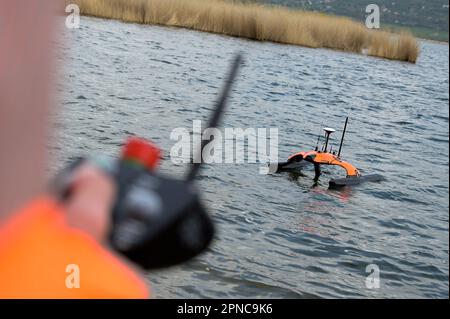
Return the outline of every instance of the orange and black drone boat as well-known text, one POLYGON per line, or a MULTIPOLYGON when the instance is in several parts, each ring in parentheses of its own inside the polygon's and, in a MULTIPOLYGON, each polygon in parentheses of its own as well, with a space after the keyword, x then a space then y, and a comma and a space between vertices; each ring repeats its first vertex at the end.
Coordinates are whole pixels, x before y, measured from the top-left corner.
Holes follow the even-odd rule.
POLYGON ((331 134, 337 131, 331 128, 324 128, 325 136, 325 141, 321 149, 319 151, 319 147, 321 136, 319 136, 315 150, 299 152, 292 155, 288 158, 287 162, 282 163, 278 163, 277 172, 296 170, 300 170, 311 162, 314 166, 315 172, 315 179, 319 178, 321 174, 321 165, 333 165, 341 167, 346 170, 347 175, 345 178, 333 179, 329 181, 330 188, 337 188, 345 186, 351 186, 359 184, 363 182, 374 182, 384 180, 383 176, 377 174, 365 175, 363 176, 355 166, 341 159, 341 153, 343 144, 348 122, 348 117, 347 117, 341 139, 338 153, 332 151, 332 146, 329 152, 328 148, 331 134))

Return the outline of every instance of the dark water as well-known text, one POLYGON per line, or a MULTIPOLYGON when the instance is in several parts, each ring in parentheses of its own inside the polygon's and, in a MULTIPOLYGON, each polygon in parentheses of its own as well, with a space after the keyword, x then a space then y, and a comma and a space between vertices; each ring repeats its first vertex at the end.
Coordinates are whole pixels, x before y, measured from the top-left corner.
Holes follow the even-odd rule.
POLYGON ((422 55, 416 65, 332 51, 254 42, 192 31, 152 26, 143 26, 83 17, 80 30, 66 31, 65 36, 72 44, 60 53, 66 69, 62 91, 63 109, 54 122, 60 131, 52 149, 59 162, 58 166, 76 155, 98 153, 115 155, 127 135, 135 134, 154 140, 165 151, 164 172, 180 177, 187 167, 172 164, 168 157, 171 146, 170 133, 175 127, 191 128, 193 119, 206 119, 222 83, 232 54, 238 50, 245 53, 246 61, 234 91, 224 124, 230 127, 279 127, 281 160, 293 152, 313 148, 321 126, 331 126, 340 130, 346 115, 351 117, 343 156, 365 172, 381 173, 388 179, 381 183, 367 184, 341 191, 328 191, 327 182, 332 176, 343 176, 340 170, 327 168, 317 187, 313 187, 313 172, 307 169, 302 176, 285 174, 274 176, 260 175, 256 164, 208 166, 201 174, 200 185, 219 230, 215 243, 204 256, 180 267, 148 274, 154 297, 263 297, 286 298, 311 297, 448 297, 449 249, 449 45, 422 42, 422 55), (365 287, 366 267, 374 263, 380 268, 381 288, 372 290, 365 287))

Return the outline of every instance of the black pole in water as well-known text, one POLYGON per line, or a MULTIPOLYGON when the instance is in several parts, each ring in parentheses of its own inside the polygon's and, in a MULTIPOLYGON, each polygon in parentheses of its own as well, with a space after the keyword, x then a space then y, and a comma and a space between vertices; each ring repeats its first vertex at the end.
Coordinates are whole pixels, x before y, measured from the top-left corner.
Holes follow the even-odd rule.
MULTIPOLYGON (((214 128, 218 126, 222 115, 226 107, 227 101, 229 95, 234 81, 242 62, 242 56, 239 54, 235 56, 235 57, 227 80, 219 98, 217 102, 217 106, 213 112, 212 116, 208 125, 208 128, 214 128)), ((194 163, 191 168, 186 179, 190 181, 194 180, 201 166, 202 162, 202 156, 203 150, 206 144, 210 142, 206 140, 202 140, 200 151, 200 163, 194 163)))
POLYGON ((349 118, 347 116, 346 120, 341 140, 338 154, 338 157, 340 157, 343 144, 344 139, 346 132, 348 122, 349 118))

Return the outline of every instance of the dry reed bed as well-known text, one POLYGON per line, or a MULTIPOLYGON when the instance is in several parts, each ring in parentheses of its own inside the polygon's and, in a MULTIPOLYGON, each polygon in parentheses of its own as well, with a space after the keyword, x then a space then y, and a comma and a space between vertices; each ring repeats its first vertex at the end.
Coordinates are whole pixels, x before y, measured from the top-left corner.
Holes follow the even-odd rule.
POLYGON ((348 18, 325 15, 324 14, 263 5, 254 3, 242 3, 226 0, 71 0, 70 3, 76 3, 80 6, 81 14, 105 18, 117 19, 127 22, 173 26, 257 40, 297 45, 315 48, 327 48, 359 53, 364 53, 372 56, 415 63, 419 53, 418 43, 414 37, 406 33, 398 34, 367 29, 364 25, 348 18))

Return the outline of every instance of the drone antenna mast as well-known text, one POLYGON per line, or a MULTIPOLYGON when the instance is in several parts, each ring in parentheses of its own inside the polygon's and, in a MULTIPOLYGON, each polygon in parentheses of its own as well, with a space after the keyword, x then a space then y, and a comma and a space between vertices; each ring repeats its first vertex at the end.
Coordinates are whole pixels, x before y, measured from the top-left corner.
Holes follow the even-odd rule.
MULTIPOLYGON (((317 151, 319 150, 319 146, 321 137, 321 132, 320 134, 319 132, 318 137, 315 149, 317 151)), ((323 124, 323 122, 321 125, 322 128, 323 124)))
POLYGON ((343 144, 345 135, 346 133, 347 126, 349 118, 347 116, 346 120, 341 140, 338 154, 338 157, 340 157, 343 144))

